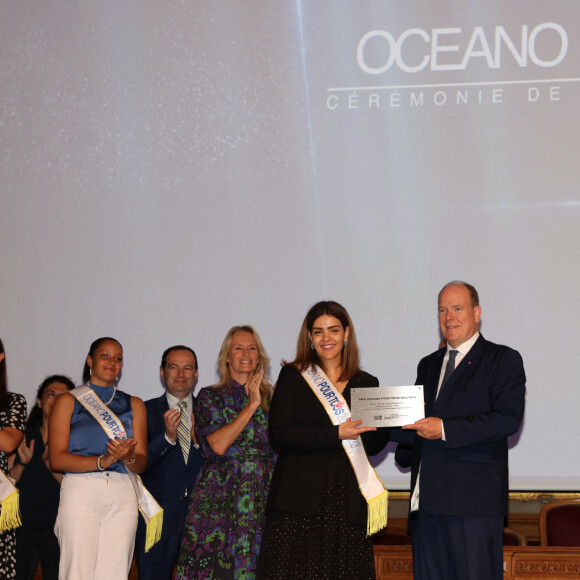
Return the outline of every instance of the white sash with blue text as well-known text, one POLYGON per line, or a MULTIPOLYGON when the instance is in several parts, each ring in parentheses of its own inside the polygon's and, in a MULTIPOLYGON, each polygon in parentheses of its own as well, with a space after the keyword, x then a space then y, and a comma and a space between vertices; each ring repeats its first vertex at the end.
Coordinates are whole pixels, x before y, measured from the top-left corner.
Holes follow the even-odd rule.
MULTIPOLYGON (((367 503, 368 510, 367 525, 367 536, 374 533, 387 526, 388 508, 388 493, 369 461, 360 438, 356 440, 343 440, 342 444, 356 475, 360 490, 367 503)), ((351 416, 349 408, 342 394, 319 366, 310 366, 302 375, 326 411, 334 425, 339 425, 347 421, 351 416)))

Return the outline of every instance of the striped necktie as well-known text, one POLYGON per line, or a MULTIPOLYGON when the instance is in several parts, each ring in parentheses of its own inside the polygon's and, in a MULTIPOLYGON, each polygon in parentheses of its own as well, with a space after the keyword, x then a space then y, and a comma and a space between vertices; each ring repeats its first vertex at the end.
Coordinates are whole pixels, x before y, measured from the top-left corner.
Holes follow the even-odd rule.
POLYGON ((178 405, 180 412, 180 421, 177 430, 179 441, 183 454, 185 463, 187 464, 189 455, 191 436, 191 430, 190 419, 187 412, 187 403, 184 401, 180 401, 178 405))

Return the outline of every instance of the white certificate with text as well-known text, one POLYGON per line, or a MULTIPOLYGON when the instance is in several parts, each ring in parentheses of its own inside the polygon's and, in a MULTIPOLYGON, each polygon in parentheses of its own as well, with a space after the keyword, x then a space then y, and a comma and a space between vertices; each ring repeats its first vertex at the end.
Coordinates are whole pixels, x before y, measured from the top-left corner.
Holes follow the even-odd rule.
POLYGON ((422 385, 413 385, 409 386, 401 386, 370 388, 351 388, 351 412, 352 420, 363 420, 362 426, 383 427, 398 427, 412 423, 424 417, 424 398, 422 385))

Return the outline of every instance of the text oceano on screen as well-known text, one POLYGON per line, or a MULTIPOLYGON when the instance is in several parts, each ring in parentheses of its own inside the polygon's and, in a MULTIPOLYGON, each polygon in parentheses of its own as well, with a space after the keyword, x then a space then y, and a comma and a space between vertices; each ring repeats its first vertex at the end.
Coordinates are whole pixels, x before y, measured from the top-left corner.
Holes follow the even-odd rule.
POLYGON ((565 58, 568 48, 568 37, 564 27, 556 23, 548 22, 539 24, 530 30, 528 25, 522 25, 518 34, 509 35, 504 26, 495 26, 493 34, 487 35, 483 27, 475 26, 468 37, 461 27, 431 29, 431 33, 419 28, 411 28, 404 31, 397 37, 385 30, 372 30, 365 34, 358 43, 356 54, 358 66, 366 73, 374 75, 383 74, 395 66, 403 72, 416 73, 426 69, 433 71, 443 71, 466 70, 474 59, 485 61, 490 69, 499 69, 502 65, 502 56, 506 55, 524 69, 530 64, 544 68, 557 66, 565 58), (383 62, 372 64, 368 62, 367 50, 370 45, 378 48, 385 57, 383 62), (408 49, 412 41, 418 39, 423 41, 426 46, 419 62, 411 62, 417 58, 416 51, 408 49), (555 54, 542 54, 538 47, 539 39, 555 43, 555 54), (445 59, 453 62, 441 62, 445 59))

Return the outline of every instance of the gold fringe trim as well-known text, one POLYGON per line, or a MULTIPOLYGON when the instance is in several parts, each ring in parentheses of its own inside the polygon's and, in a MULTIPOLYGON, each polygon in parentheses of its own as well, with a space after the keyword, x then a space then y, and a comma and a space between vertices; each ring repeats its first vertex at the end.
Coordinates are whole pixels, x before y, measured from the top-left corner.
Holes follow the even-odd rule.
POLYGON ((16 528, 21 526, 21 519, 19 509, 19 493, 16 488, 15 491, 8 496, 1 502, 0 521, 0 533, 16 528))
POLYGON ((388 492, 387 490, 372 499, 368 503, 367 532, 367 536, 369 536, 384 528, 387 524, 388 518, 388 492))
POLYGON ((152 517, 146 524, 145 554, 160 540, 163 524, 163 510, 160 510, 157 514, 152 517))

